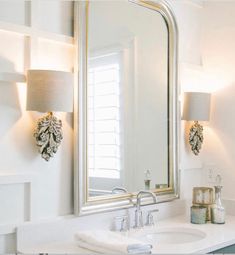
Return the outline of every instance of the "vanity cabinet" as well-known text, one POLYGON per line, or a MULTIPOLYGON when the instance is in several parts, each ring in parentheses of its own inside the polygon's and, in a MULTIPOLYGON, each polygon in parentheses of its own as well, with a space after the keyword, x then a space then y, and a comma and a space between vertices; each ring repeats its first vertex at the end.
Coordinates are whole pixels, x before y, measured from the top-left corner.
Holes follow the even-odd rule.
POLYGON ((213 254, 235 254, 235 244, 228 246, 217 250, 210 253, 213 254))

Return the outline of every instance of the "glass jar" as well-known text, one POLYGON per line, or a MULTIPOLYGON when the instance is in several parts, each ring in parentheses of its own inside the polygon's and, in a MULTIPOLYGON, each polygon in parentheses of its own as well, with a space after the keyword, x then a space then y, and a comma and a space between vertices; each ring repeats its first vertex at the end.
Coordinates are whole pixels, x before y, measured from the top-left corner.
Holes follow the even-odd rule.
POLYGON ((221 199, 221 194, 222 186, 215 186, 215 201, 213 205, 212 204, 211 213, 211 222, 215 224, 224 224, 225 222, 225 209, 222 204, 221 199))

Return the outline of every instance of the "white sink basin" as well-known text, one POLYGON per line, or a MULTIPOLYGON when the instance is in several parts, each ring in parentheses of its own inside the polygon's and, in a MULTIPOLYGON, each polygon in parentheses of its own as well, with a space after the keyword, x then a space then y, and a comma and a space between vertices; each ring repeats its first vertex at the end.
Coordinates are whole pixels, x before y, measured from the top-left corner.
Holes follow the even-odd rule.
POLYGON ((142 241, 147 242, 153 244, 179 244, 195 242, 201 240, 206 237, 206 234, 202 231, 191 228, 163 228, 157 229, 158 228, 150 230, 149 230, 137 232, 132 236, 142 241))

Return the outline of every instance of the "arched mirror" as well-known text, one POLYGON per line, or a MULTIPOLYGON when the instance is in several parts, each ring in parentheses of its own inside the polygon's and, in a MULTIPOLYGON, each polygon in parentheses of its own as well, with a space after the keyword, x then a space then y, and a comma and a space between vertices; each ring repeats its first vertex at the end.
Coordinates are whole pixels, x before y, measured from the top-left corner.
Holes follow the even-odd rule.
POLYGON ((147 1, 101 1, 79 2, 76 7, 77 15, 75 22, 77 26, 77 35, 79 78, 75 102, 75 209, 78 214, 82 214, 132 206, 137 192, 141 190, 150 190, 158 194, 158 201, 167 201, 178 197, 177 187, 178 153, 178 103, 177 80, 177 27, 172 13, 167 3, 159 0, 153 2, 147 1))

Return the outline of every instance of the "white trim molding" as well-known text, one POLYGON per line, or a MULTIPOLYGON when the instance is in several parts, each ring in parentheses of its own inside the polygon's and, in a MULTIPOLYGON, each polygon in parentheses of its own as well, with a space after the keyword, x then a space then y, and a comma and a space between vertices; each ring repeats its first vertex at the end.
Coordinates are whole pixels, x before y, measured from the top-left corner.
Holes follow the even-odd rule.
MULTIPOLYGON (((0 172, 0 185, 4 185, 21 184, 28 185, 26 189, 25 190, 25 197, 27 197, 28 203, 24 206, 26 206, 27 210, 25 210, 25 215, 26 221, 31 221, 35 219, 35 215, 34 210, 35 206, 33 205, 36 201, 35 200, 34 189, 33 189, 35 181, 37 174, 27 173, 14 173, 0 172)), ((6 225, 0 225, 0 232, 1 230, 1 226, 5 227, 7 226, 11 228, 15 227, 19 224, 13 223, 12 224, 6 225)))
POLYGON ((204 8, 204 0, 182 0, 182 3, 186 4, 191 5, 197 8, 204 8))
POLYGON ((18 82, 21 83, 25 83, 26 81, 26 76, 23 74, 15 72, 15 73, 4 72, 0 72, 0 81, 12 83, 18 82))

